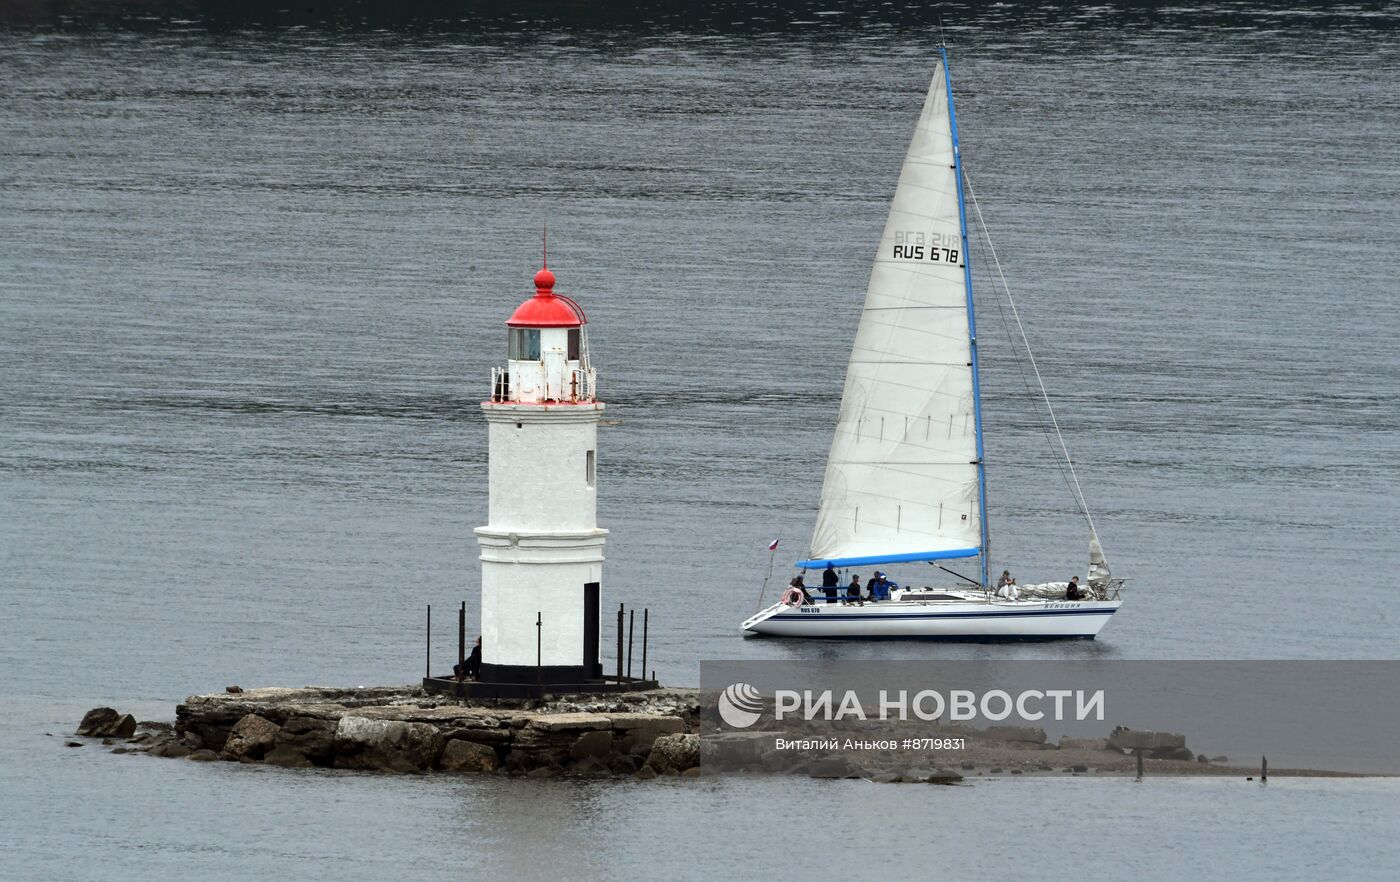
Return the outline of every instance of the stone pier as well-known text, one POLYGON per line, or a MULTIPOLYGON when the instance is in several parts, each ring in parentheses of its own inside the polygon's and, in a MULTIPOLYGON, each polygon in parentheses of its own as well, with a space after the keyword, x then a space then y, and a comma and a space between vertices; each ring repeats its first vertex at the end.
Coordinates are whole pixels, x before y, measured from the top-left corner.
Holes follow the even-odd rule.
POLYGON ((684 774, 699 766, 697 689, 655 689, 621 694, 571 695, 562 699, 464 702, 445 699, 415 686, 342 688, 321 687, 253 689, 191 696, 176 708, 177 719, 170 737, 152 736, 149 753, 296 767, 323 767, 401 772, 455 771, 504 772, 537 776, 568 774, 684 774))

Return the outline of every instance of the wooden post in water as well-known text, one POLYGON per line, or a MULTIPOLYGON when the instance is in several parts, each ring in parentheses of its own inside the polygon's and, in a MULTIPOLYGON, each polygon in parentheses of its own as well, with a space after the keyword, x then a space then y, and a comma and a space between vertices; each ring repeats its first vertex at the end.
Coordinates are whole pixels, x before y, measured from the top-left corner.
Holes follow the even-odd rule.
POLYGON ((537 686, 542 682, 542 669, 541 665, 542 655, 542 612, 537 611, 537 686))
POLYGON ((1144 756, 1142 748, 1136 748, 1134 752, 1136 757, 1136 763, 1137 777, 1140 781, 1144 775, 1144 756))
POLYGON ((624 604, 620 603, 617 615, 617 649, 616 653, 617 677, 620 681, 623 674, 623 634, 624 612, 624 604))
POLYGON ((1261 766, 1261 783, 1267 782, 1268 774, 1268 764, 1267 757, 1263 755, 1261 766))
POLYGON ((427 619, 425 635, 425 677, 431 677, 431 604, 427 604, 427 619))
POLYGON ((643 639, 642 655, 640 673, 643 679, 646 677, 648 652, 648 638, 649 608, 644 608, 643 639))
POLYGON ((627 657, 626 673, 629 680, 632 676, 633 638, 634 634, 635 618, 635 610, 630 610, 628 618, 627 657))

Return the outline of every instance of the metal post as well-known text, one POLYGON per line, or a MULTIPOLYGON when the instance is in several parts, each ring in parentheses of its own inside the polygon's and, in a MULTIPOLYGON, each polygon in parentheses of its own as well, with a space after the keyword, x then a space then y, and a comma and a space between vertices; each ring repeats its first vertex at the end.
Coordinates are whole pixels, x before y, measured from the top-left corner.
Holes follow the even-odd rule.
POLYGON ((642 678, 646 677, 647 668, 648 646, 648 636, 649 608, 644 608, 643 639, 641 666, 640 671, 642 678))
POLYGON ((1268 772, 1268 767, 1267 756, 1262 757, 1261 772, 1261 783, 1267 782, 1268 772))
POLYGON ((465 638, 466 634, 466 604, 463 600, 459 612, 459 642, 458 665, 464 664, 466 656, 465 638))
POLYGON ((624 612, 624 604, 620 603, 617 615, 617 650, 616 654, 617 674, 617 678, 620 680, 623 674, 623 634, 624 612))
POLYGON ((425 677, 431 678, 431 604, 427 604, 427 620, 425 636, 425 677))
POLYGON ((630 610, 628 618, 627 662, 626 669, 627 677, 631 680, 632 674, 633 640, 635 621, 635 610, 630 610))
POLYGON ((542 613, 537 610, 537 684, 542 683, 542 669, 541 665, 542 657, 542 613))

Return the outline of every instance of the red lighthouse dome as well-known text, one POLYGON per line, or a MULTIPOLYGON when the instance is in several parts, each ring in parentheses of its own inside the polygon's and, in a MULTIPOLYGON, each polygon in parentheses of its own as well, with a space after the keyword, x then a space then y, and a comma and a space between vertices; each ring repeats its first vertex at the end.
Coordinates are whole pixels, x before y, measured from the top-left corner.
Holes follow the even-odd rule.
POLYGON ((507 321, 508 327, 531 328, 577 328, 586 323, 586 318, 580 306, 570 298, 554 293, 555 275, 545 266, 533 277, 537 293, 518 307, 507 321))

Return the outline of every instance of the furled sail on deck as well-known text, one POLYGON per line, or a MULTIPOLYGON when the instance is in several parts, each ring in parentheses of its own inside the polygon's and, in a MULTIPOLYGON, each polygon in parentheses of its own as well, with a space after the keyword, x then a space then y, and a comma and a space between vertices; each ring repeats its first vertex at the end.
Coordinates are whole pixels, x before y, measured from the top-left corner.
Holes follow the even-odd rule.
POLYGON ((824 566, 826 560, 848 565, 975 556, 982 545, 977 428, 962 224, 945 60, 938 67, 904 163, 875 260, 849 366, 832 447, 829 454, 810 557, 799 565, 824 566))

